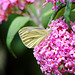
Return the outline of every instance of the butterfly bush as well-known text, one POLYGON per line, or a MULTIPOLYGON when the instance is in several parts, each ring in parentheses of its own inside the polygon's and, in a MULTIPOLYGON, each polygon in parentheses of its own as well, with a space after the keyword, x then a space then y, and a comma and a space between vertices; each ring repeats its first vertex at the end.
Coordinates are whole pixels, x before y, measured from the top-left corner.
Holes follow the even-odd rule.
MULTIPOLYGON (((19 9, 23 10, 26 4, 35 2, 35 0, 0 0, 0 24, 3 20, 7 20, 7 16, 10 14, 15 12, 14 9, 15 7, 17 9, 19 6, 19 9), (12 12, 12 10, 13 10, 13 11, 12 12)), ((18 12, 19 12, 19 11, 18 10, 18 12)))
MULTIPOLYGON (((75 74, 75 33, 69 29, 68 25, 69 24, 65 23, 65 19, 62 20, 62 17, 58 19, 57 18, 55 22, 54 20, 50 23, 52 24, 47 25, 50 27, 47 29, 51 29, 53 31, 47 36, 49 37, 45 38, 43 42, 38 46, 34 48, 34 53, 33 53, 35 58, 36 58, 38 65, 39 63, 41 67, 40 67, 42 72, 45 72, 45 75, 49 75, 53 74, 58 75, 62 75, 64 73, 68 72, 72 74, 75 74)), ((72 22, 71 21, 71 25, 74 31, 75 31, 75 21, 74 23, 72 22)))
MULTIPOLYGON (((45 0, 46 3, 43 4, 43 9, 47 3, 51 2, 53 6, 53 4, 55 4, 52 8, 52 10, 55 10, 53 9, 58 10, 58 6, 56 6, 56 3, 60 2, 64 4, 65 5, 66 4, 65 0, 45 0)), ((75 0, 71 0, 71 2, 75 2, 75 0)))

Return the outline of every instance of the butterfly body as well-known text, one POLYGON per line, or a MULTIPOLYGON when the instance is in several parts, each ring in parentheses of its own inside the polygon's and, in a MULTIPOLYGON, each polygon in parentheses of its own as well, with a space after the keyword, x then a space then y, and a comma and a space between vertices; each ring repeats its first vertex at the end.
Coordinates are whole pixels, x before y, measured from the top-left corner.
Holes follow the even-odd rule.
POLYGON ((19 34, 24 45, 28 47, 29 48, 33 48, 39 45, 45 38, 46 37, 48 36, 49 32, 47 30, 37 27, 26 27, 22 28, 19 32, 19 34))

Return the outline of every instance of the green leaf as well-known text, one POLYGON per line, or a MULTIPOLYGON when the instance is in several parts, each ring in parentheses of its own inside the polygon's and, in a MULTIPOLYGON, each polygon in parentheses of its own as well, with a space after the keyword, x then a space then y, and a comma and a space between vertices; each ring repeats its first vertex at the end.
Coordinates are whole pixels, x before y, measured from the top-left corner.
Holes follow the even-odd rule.
POLYGON ((72 30, 70 23, 70 19, 71 7, 72 5, 71 0, 68 0, 65 8, 64 17, 66 21, 66 22, 71 30, 72 30))
MULTIPOLYGON (((47 25, 48 23, 50 18, 54 11, 52 9, 53 5, 49 2, 49 3, 45 5, 45 8, 41 8, 41 12, 40 16, 41 22, 45 29, 46 27, 47 29, 47 25)), ((41 6, 42 6, 42 5, 41 4, 41 6)))
POLYGON ((74 22, 75 20, 75 10, 74 8, 71 12, 71 21, 74 22))
POLYGON ((48 11, 41 16, 41 23, 43 24, 44 28, 47 28, 47 26, 49 19, 54 11, 52 9, 48 11))
POLYGON ((52 20, 56 17, 57 14, 60 10, 61 9, 64 7, 62 3, 60 3, 59 7, 58 5, 58 10, 57 11, 55 10, 50 19, 48 24, 50 24, 52 20))
POLYGON ((11 49, 11 45, 12 41, 14 38, 14 37, 21 27, 23 27, 29 20, 29 18, 28 17, 18 16, 20 17, 16 17, 12 22, 10 25, 7 36, 6 41, 7 46, 12 54, 13 54, 14 57, 15 55, 14 53, 11 49))
MULTIPOLYGON (((22 42, 20 38, 18 33, 17 33, 14 38, 11 44, 11 47, 14 52, 17 56, 18 57, 23 56, 21 55, 26 54, 24 53, 28 50, 31 50, 25 46, 22 42)), ((30 20, 23 26, 28 26, 37 27, 37 25, 31 20, 30 20)))
POLYGON ((73 3, 72 4, 72 9, 75 9, 75 2, 73 3))
MULTIPOLYGON (((44 16, 45 13, 49 13, 48 14, 52 12, 52 8, 53 6, 49 1, 49 3, 45 5, 45 8, 41 8, 41 12, 40 16, 44 16)), ((41 4, 41 6, 42 6, 42 5, 41 4)))
POLYGON ((41 18, 51 15, 54 11, 52 9, 44 13, 41 17, 41 18))
POLYGON ((1 25, 0 26, 0 39, 4 41, 2 41, 6 46, 6 41, 5 43, 6 39, 7 33, 9 27, 11 23, 15 18, 19 16, 18 14, 12 14, 8 16, 8 20, 7 21, 3 21, 1 25))
POLYGON ((54 19, 54 20, 58 19, 63 16, 65 8, 64 6, 61 10, 59 10, 54 19))
POLYGON ((29 4, 28 6, 29 10, 33 13, 36 18, 37 16, 35 4, 29 4))
MULTIPOLYGON (((57 13, 55 14, 55 16, 54 15, 52 16, 51 21, 52 19, 56 20, 56 19, 58 19, 63 16, 65 10, 65 7, 66 5, 62 5, 62 7, 59 7, 60 9, 58 9, 57 13), (53 18, 54 17, 54 18, 53 18)), ((74 19, 74 11, 72 11, 75 8, 75 4, 72 3, 71 14, 70 18, 71 18, 71 21, 74 21, 75 19, 74 19), (73 13, 73 16, 72 13, 73 13), (73 18, 72 18, 73 17, 73 18)), ((55 13, 55 12, 54 12, 55 13)))

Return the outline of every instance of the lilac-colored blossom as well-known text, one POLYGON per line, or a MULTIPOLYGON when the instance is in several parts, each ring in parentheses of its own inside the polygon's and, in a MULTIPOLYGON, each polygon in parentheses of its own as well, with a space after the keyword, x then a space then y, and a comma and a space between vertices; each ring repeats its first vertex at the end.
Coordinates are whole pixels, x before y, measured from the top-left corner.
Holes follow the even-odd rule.
MULTIPOLYGON (((52 74, 59 75, 63 75, 63 73, 68 72, 73 73, 71 74, 75 74, 75 33, 72 33, 74 32, 70 30, 70 32, 68 32, 69 25, 68 27, 67 23, 65 23, 65 20, 62 20, 62 17, 60 18, 55 21, 54 20, 50 23, 52 24, 47 25, 50 27, 48 28, 52 30, 52 32, 47 36, 49 37, 47 37, 42 41, 40 45, 34 48, 34 53, 33 53, 35 58, 36 58, 38 65, 39 63, 41 67, 40 67, 42 72, 45 72, 46 75, 50 75, 52 74)), ((74 31, 75 28, 75 22, 73 23, 72 21, 71 24, 74 31)))
MULTIPOLYGON (((34 0, 0 0, 0 24, 3 20, 7 20, 7 16, 12 13, 16 11, 13 10, 15 6, 15 8, 20 8, 22 11, 27 3, 32 3, 36 1, 34 0), (12 10, 14 11, 11 11, 12 10)), ((18 10, 18 12, 19 12, 19 11, 18 10)))
MULTIPOLYGON (((51 2, 53 6, 53 4, 55 4, 52 9, 53 11, 54 9, 57 10, 58 6, 56 6, 56 3, 60 2, 59 1, 65 5, 66 4, 65 0, 45 0, 46 3, 43 4, 43 9, 47 3, 51 2)), ((75 0, 71 0, 71 2, 75 2, 75 0)))

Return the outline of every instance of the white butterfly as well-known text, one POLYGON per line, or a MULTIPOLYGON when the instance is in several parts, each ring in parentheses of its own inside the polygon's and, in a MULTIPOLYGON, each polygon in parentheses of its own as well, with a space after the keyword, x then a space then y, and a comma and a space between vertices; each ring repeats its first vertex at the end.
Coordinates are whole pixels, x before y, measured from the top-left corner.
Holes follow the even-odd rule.
POLYGON ((39 45, 45 38, 45 37, 49 36, 48 35, 51 31, 52 30, 47 30, 37 27, 23 27, 20 31, 19 29, 19 34, 24 45, 28 47, 29 48, 33 48, 39 45))

